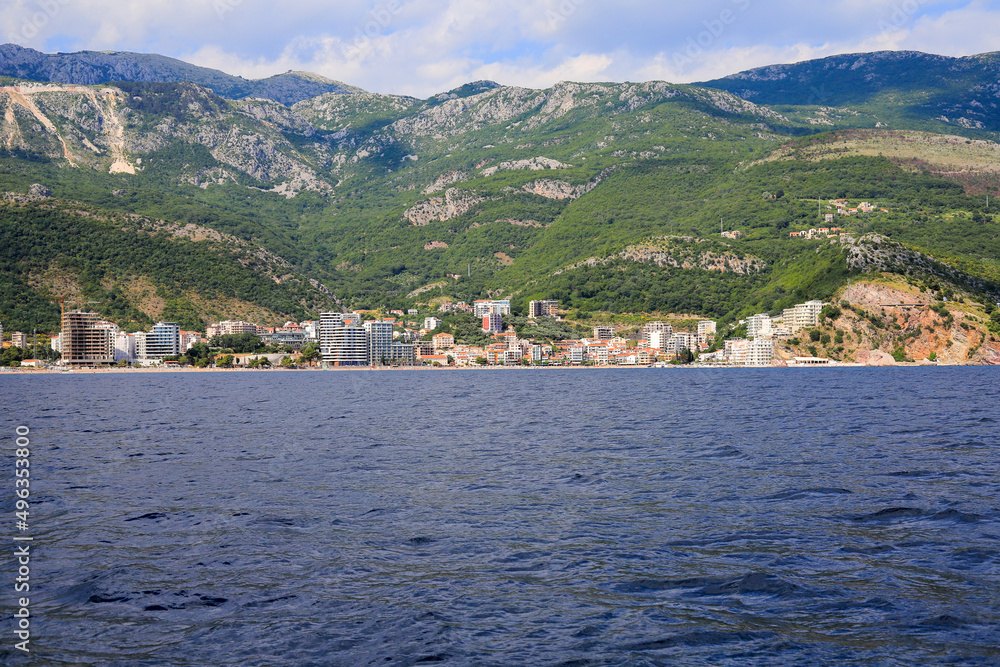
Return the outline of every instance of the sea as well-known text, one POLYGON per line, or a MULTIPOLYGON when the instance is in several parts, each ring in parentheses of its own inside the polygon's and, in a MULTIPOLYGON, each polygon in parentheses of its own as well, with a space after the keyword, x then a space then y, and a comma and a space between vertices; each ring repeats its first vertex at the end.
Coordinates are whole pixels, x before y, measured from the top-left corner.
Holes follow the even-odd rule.
POLYGON ((979 367, 920 368, 524 370, 3 374, 1 502, 6 535, 0 580, 0 663, 48 665, 835 665, 1000 665, 1000 369, 979 367), (16 429, 29 432, 30 489, 27 528, 16 529, 16 429), (30 544, 30 593, 15 593, 16 547, 30 544), (30 654, 16 647, 21 597, 29 598, 30 654))

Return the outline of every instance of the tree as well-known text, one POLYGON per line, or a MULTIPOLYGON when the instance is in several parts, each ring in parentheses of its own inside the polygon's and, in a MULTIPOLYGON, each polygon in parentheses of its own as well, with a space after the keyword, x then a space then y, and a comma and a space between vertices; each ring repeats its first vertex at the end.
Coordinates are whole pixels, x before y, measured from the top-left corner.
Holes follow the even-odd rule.
POLYGON ((686 348, 682 348, 678 354, 676 359, 676 363, 685 365, 689 364, 695 361, 696 355, 690 350, 686 348))
POLYGON ((301 360, 306 363, 310 364, 320 358, 320 354, 318 348, 314 345, 311 344, 306 346, 302 349, 301 360))
POLYGON ((253 353, 257 352, 266 346, 260 338, 254 334, 247 333, 241 334, 226 334, 214 337, 210 342, 211 346, 217 348, 227 348, 232 350, 236 353, 253 353))

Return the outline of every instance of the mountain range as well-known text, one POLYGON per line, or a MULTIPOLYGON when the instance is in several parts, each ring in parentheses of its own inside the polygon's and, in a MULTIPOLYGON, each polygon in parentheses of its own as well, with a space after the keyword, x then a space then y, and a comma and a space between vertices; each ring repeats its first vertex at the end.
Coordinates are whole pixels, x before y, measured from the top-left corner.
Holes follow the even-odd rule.
POLYGON ((891 273, 926 291, 982 302, 1000 299, 1000 245, 994 199, 1000 189, 997 55, 954 58, 907 52, 857 54, 752 70, 701 84, 564 82, 540 91, 481 80, 426 99, 372 93, 314 75, 293 72, 255 82, 155 55, 116 53, 43 54, 8 44, 0 51, 0 178, 2 234, 0 317, 7 327, 55 323, 58 296, 87 298, 137 327, 166 315, 194 327, 212 319, 242 314, 270 320, 314 315, 319 309, 397 307, 506 294, 520 310, 530 298, 556 298, 570 311, 693 313, 728 321, 813 298, 829 298, 861 276, 891 273), (845 237, 803 239, 789 232, 843 226, 845 237), (837 199, 848 209, 870 201, 871 211, 840 216, 837 199))

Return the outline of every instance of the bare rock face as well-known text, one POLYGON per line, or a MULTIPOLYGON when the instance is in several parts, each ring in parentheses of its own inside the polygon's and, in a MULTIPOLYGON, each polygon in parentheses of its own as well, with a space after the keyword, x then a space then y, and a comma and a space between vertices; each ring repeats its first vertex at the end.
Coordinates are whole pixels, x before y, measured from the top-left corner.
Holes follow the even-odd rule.
POLYGON ((888 353, 878 350, 859 350, 857 356, 858 363, 868 366, 892 366, 896 364, 894 358, 888 353))
POLYGON ((891 286, 868 282, 861 282, 851 286, 844 291, 842 298, 850 303, 873 307, 883 307, 888 305, 905 304, 917 304, 926 305, 927 300, 926 296, 915 290, 911 292, 891 286))
POLYGON ((992 341, 991 343, 982 345, 973 356, 972 363, 986 365, 1000 365, 1000 345, 992 341))
POLYGON ((498 165, 492 166, 482 170, 483 176, 489 177, 500 171, 517 170, 528 170, 535 171, 549 169, 563 169, 572 168, 572 165, 567 164, 548 158, 542 156, 516 161, 503 162, 498 165))
POLYGON ((565 181, 550 179, 541 179, 529 183, 522 187, 522 191, 552 199, 560 200, 567 199, 577 199, 590 192, 610 174, 612 169, 608 168, 589 182, 575 186, 565 181))
POLYGON ((469 175, 462 171, 451 171, 440 176, 429 186, 423 190, 423 194, 432 194, 444 190, 449 185, 467 180, 469 175))
POLYGON ((433 221, 446 221, 464 214, 470 210, 476 205, 487 199, 477 196, 473 193, 455 188, 450 188, 444 192, 444 197, 433 197, 417 204, 404 212, 404 217, 416 226, 424 226, 433 221))
POLYGON ((47 186, 36 183, 30 186, 28 192, 29 196, 39 199, 47 199, 52 197, 52 192, 47 186))
POLYGON ((699 248, 706 241, 692 237, 667 236, 651 239, 647 242, 630 246, 615 255, 603 258, 590 258, 566 268, 573 269, 585 266, 605 265, 615 261, 622 260, 665 267, 688 269, 697 269, 742 275, 756 274, 767 268, 767 262, 755 256, 740 256, 733 252, 722 252, 699 248))
POLYGON ((529 193, 555 200, 576 199, 586 193, 591 188, 586 184, 579 186, 574 186, 567 182, 558 180, 548 179, 539 179, 523 186, 522 190, 529 193))

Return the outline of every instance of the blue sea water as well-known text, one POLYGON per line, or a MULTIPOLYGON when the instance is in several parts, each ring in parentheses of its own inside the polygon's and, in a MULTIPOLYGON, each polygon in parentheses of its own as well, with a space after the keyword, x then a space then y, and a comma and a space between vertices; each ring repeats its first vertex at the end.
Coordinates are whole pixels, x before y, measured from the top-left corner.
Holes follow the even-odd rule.
MULTIPOLYGON (((14 650, 13 620, 3 622, 0 656, 6 664, 87 665, 347 665, 1000 664, 1000 371, 989 368, 622 370, 154 373, 2 376, 4 460, 0 498, 10 536, 14 536, 14 430, 19 424, 31 428, 32 656, 14 650)), ((7 557, 0 579, 4 609, 15 609, 15 563, 7 557)))

